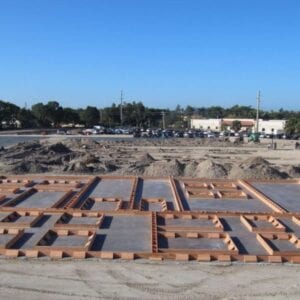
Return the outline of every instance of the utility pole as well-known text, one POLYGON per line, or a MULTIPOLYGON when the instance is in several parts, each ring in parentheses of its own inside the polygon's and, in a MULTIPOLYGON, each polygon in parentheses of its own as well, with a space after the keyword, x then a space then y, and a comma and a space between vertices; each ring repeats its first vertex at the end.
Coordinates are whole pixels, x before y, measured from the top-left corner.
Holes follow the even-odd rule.
POLYGON ((161 115, 162 114, 163 130, 164 128, 165 130, 165 111, 162 111, 161 115))
POLYGON ((258 134, 259 130, 259 114, 261 98, 261 92, 259 89, 257 97, 257 104, 256 119, 256 134, 258 134))
POLYGON ((100 117, 100 123, 102 123, 102 109, 99 109, 100 117))
POLYGON ((121 127, 123 124, 123 90, 121 90, 120 103, 120 115, 121 127))

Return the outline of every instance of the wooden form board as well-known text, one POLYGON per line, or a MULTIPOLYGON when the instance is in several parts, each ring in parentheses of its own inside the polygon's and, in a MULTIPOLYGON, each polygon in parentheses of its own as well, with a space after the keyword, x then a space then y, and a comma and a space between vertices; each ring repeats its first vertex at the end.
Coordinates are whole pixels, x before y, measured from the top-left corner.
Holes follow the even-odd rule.
MULTIPOLYGON (((143 182, 153 178, 141 177, 105 177, 77 176, 39 178, 35 176, 9 176, 0 183, 7 196, 0 201, 0 254, 9 257, 37 257, 48 256, 54 259, 69 257, 77 258, 128 259, 146 258, 156 260, 172 259, 179 260, 217 261, 228 262, 232 261, 253 262, 287 262, 296 263, 300 262, 300 206, 298 211, 289 211, 258 190, 247 181, 216 180, 177 178, 155 178, 168 183, 170 195, 162 189, 160 196, 153 182, 153 197, 143 197, 143 182), (232 209, 199 211, 186 209, 185 201, 196 201, 219 201, 237 201, 234 203, 243 203, 254 200, 269 209, 266 211, 244 211, 233 204, 232 209), (35 206, 26 207, 26 201, 37 192, 44 193, 62 192, 62 196, 47 207, 40 205, 43 201, 43 197, 37 201, 35 206), (130 179, 131 189, 129 199, 125 201, 114 195, 115 179, 130 179), (91 195, 92 190, 101 182, 102 178, 111 181, 111 191, 106 190, 104 195, 91 195), (89 210, 85 204, 89 201, 115 204, 114 209, 108 210, 89 210), (139 226, 134 223, 136 219, 143 219, 150 233, 139 237, 139 226), (133 241, 130 247, 117 242, 128 238, 128 242, 133 241), (113 224, 118 223, 123 224, 119 233, 113 224), (41 237, 34 242, 30 243, 36 234, 41 237), (123 216, 127 218, 126 224, 121 223, 123 216), (138 238, 144 246, 143 250, 138 243, 138 238), (151 207, 155 207, 155 211, 151 211, 151 207), (52 219, 57 221, 51 223, 52 219)), ((279 181, 288 185, 291 181, 279 181)), ((268 183, 276 185, 276 180, 268 183)), ((298 180, 293 182, 299 184, 298 180)))

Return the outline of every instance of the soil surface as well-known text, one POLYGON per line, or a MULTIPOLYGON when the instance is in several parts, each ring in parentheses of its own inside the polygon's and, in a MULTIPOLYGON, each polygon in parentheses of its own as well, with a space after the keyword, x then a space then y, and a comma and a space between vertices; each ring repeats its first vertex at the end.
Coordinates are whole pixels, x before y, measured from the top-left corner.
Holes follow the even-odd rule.
POLYGON ((92 260, 84 261, 53 261, 31 260, 0 260, 0 299, 28 299, 32 300, 39 299, 63 300, 72 299, 206 299, 299 299, 300 289, 300 270, 298 265, 266 264, 222 264, 187 262, 189 263, 177 262, 152 262, 140 260, 132 262, 120 261, 96 261, 92 260))
POLYGON ((260 144, 242 143, 205 139, 139 139, 103 140, 97 141, 91 138, 61 138, 45 138, 32 142, 25 142, 0 149, 0 173, 7 174, 47 173, 52 174, 91 174, 164 176, 178 176, 202 178, 229 178, 234 179, 238 178, 251 179, 275 179, 300 178, 300 151, 295 149, 293 141, 277 140, 277 150, 270 150, 268 146, 269 140, 260 144))

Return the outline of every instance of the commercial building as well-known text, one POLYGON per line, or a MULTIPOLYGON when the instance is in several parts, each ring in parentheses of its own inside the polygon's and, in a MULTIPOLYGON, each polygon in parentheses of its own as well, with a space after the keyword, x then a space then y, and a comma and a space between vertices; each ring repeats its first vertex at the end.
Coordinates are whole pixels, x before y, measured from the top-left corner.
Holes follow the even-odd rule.
MULTIPOLYGON (((256 121, 257 120, 253 119, 234 118, 214 119, 207 119, 191 118, 191 128, 194 129, 209 130, 219 132, 225 130, 232 130, 233 123, 236 121, 241 121, 241 131, 255 131, 256 121)), ((286 120, 265 120, 259 119, 259 126, 258 131, 265 134, 283 134, 285 128, 286 120)))
POLYGON ((258 125, 259 130, 258 131, 265 134, 275 134, 275 135, 284 133, 285 126, 286 124, 286 120, 259 120, 259 127, 258 125))
POLYGON ((221 131, 222 121, 222 119, 191 119, 191 128, 194 129, 208 130, 215 131, 221 131))

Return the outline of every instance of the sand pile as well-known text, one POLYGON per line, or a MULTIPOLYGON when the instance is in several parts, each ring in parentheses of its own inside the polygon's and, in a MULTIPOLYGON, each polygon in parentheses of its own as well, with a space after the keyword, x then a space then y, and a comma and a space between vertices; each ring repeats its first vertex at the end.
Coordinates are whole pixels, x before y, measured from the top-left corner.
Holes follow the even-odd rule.
POLYGON ((145 171, 155 160, 149 153, 146 153, 136 159, 129 162, 129 166, 125 167, 119 171, 123 175, 141 176, 144 175, 145 171))
POLYGON ((62 140, 50 138, 35 142, 20 143, 8 148, 0 149, 0 173, 21 174, 33 173, 74 174, 100 174, 143 176, 180 176, 202 178, 214 178, 277 179, 291 177, 300 177, 300 167, 288 164, 275 166, 256 154, 257 149, 244 148, 241 144, 233 148, 231 142, 225 141, 197 139, 167 139, 163 140, 151 139, 139 139, 126 141, 120 140, 102 140, 98 142, 91 138, 67 138, 62 140), (241 163, 239 158, 252 156, 241 163), (213 147, 208 149, 207 145, 213 147))
POLYGON ((156 160, 148 153, 145 153, 145 154, 141 156, 140 161, 141 162, 148 164, 150 164, 156 160))
POLYGON ((184 176, 187 177, 195 177, 195 172, 199 164, 197 161, 191 160, 193 161, 188 162, 185 167, 184 172, 184 176))
POLYGON ((273 167, 270 163, 261 157, 256 157, 252 158, 248 158, 243 162, 239 164, 233 165, 233 166, 228 176, 228 178, 232 179, 236 179, 240 178, 245 179, 281 179, 287 177, 285 173, 280 172, 277 168, 273 167))
POLYGON ((184 172, 185 165, 181 163, 176 159, 171 159, 173 160, 165 161, 158 161, 153 163, 148 167, 145 170, 144 175, 149 176, 183 176, 184 172))
POLYGON ((288 166, 286 170, 286 172, 290 177, 295 178, 300 178, 300 166, 288 166))
POLYGON ((55 153, 59 153, 63 154, 65 153, 69 153, 72 151, 69 148, 62 143, 55 143, 57 144, 50 145, 48 148, 48 150, 53 152, 55 153))
POLYGON ((216 163, 212 160, 210 158, 199 163, 193 175, 193 177, 202 178, 226 178, 227 174, 227 172, 223 165, 216 163))

